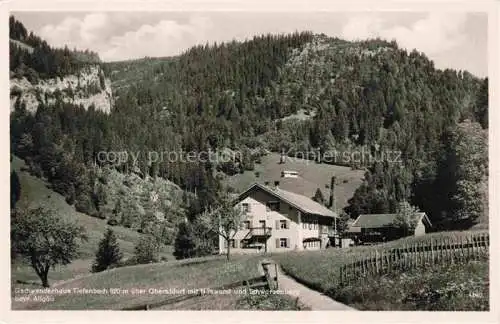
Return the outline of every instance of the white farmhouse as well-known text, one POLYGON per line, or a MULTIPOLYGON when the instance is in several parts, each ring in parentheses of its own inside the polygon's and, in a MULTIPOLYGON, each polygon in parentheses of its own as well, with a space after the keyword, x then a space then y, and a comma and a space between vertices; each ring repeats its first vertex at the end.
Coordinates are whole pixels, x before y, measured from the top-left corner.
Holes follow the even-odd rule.
MULTIPOLYGON (((239 195, 235 201, 235 208, 242 208, 245 214, 239 229, 230 242, 232 252, 237 253, 282 252, 296 250, 317 250, 326 248, 330 243, 330 238, 335 236, 336 223, 339 218, 337 214, 323 205, 305 196, 280 189, 277 181, 273 187, 256 183, 239 195)), ((219 236, 219 254, 225 254, 227 242, 219 236)))

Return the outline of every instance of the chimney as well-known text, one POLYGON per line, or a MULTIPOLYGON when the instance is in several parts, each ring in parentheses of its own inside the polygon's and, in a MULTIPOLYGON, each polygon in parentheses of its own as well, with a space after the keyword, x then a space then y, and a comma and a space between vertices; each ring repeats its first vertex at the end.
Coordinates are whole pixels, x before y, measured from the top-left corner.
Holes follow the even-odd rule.
POLYGON ((336 208, 335 203, 336 205, 335 198, 335 182, 336 178, 337 177, 333 176, 331 178, 330 190, 329 205, 329 207, 330 209, 335 211, 336 208))
POLYGON ((274 181, 274 183, 275 189, 279 189, 279 186, 280 182, 278 181, 274 181))

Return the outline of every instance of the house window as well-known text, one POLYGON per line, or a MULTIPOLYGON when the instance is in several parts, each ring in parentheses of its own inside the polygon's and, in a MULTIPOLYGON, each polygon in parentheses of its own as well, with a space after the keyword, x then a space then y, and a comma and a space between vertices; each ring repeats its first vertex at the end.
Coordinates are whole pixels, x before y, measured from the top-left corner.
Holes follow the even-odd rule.
POLYGON ((250 210, 250 205, 247 203, 243 203, 241 204, 243 213, 248 213, 250 210))
POLYGON ((271 201, 266 204, 266 208, 268 212, 271 211, 279 211, 280 209, 280 202, 278 201, 271 201))
POLYGON ((260 220, 259 223, 259 227, 261 228, 266 227, 266 221, 264 220, 260 220))
POLYGON ((286 238, 280 238, 279 241, 279 247, 282 248, 287 248, 288 246, 288 239, 286 238))
POLYGON ((285 220, 280 220, 279 223, 280 229, 287 229, 287 221, 285 220))

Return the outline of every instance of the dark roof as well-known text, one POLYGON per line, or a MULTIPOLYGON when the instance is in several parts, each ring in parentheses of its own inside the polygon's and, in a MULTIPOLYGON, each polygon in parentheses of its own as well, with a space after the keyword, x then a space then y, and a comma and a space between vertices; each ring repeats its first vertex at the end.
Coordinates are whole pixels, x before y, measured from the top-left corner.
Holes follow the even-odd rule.
POLYGON ((280 188, 272 188, 256 183, 246 190, 239 196, 237 201, 240 201, 248 195, 250 191, 256 189, 260 189, 265 191, 277 198, 286 202, 297 209, 306 214, 311 214, 335 218, 338 218, 338 214, 317 202, 305 196, 287 191, 280 188))
MULTIPOLYGON (((396 219, 398 214, 394 213, 392 214, 363 214, 359 216, 351 226, 351 227, 372 228, 378 228, 392 226, 392 225, 396 219)), ((426 225, 432 226, 432 225, 426 214, 423 212, 418 212, 414 214, 413 221, 417 223, 421 220, 428 224, 426 225)))

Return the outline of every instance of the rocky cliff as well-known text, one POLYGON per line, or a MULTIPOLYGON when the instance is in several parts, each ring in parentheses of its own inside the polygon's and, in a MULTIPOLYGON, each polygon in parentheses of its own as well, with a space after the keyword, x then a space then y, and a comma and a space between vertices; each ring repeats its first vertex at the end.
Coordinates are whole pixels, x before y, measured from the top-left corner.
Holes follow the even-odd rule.
POLYGON ((59 98, 64 102, 81 105, 86 109, 93 105, 97 111, 99 110, 109 114, 113 101, 113 96, 111 88, 111 81, 105 77, 100 65, 89 65, 82 69, 76 74, 67 75, 61 78, 41 79, 37 83, 33 83, 24 77, 22 78, 11 78, 10 83, 10 108, 12 112, 17 105, 25 103, 26 110, 35 113, 40 103, 48 104, 53 103, 59 98))

